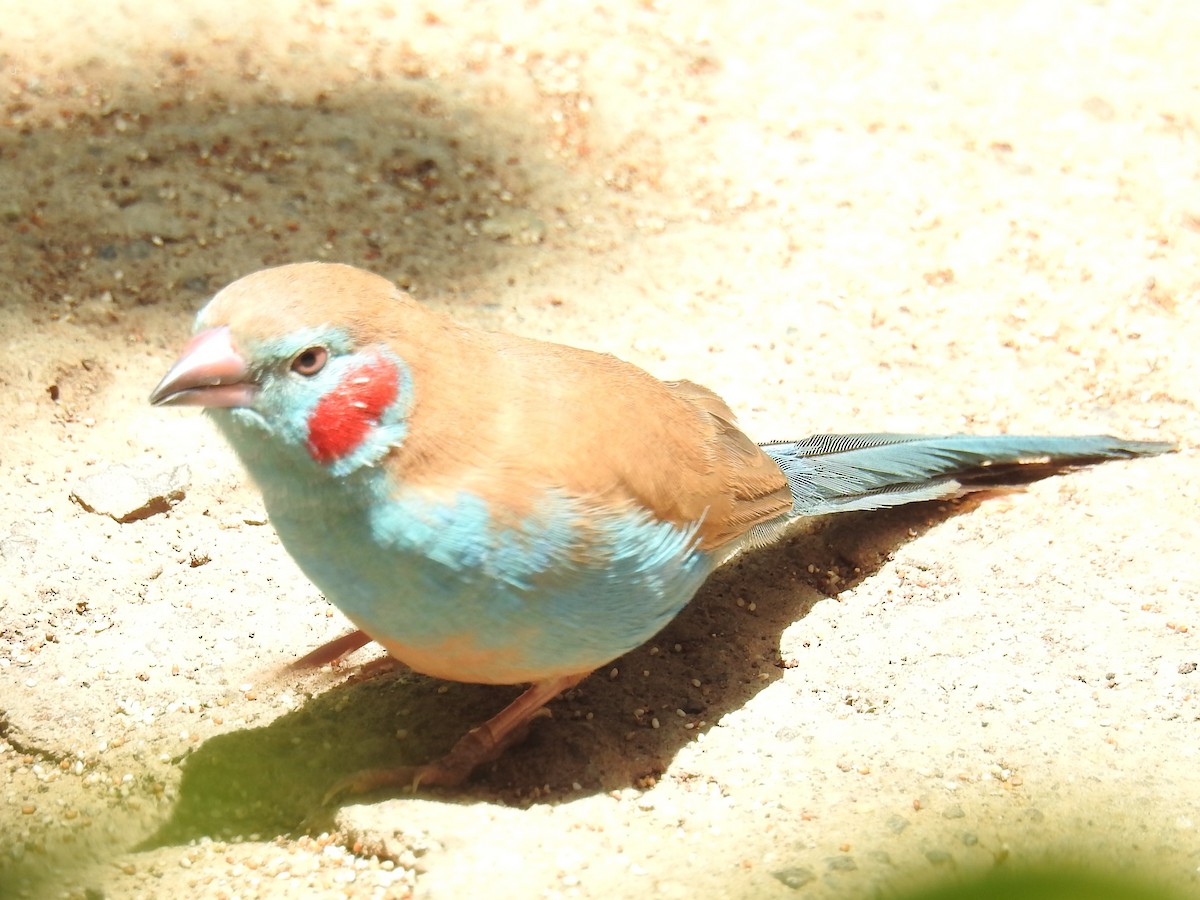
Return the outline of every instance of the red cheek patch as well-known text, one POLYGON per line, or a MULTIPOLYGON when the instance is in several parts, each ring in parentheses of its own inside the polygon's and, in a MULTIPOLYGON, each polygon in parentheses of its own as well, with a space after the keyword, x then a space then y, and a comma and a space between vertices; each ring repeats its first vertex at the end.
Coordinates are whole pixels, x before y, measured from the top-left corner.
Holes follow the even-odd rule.
POLYGON ((332 463, 350 454, 358 448, 384 412, 396 400, 398 389, 398 374, 394 365, 384 358, 378 356, 349 371, 338 385, 321 397, 309 417, 307 446, 313 459, 322 464, 332 463))

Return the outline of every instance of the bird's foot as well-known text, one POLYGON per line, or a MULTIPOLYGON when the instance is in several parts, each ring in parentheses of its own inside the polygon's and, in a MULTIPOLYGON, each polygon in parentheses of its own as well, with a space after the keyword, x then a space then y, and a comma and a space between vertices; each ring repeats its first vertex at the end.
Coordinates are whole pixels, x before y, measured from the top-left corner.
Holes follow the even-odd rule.
POLYGON ((573 675, 536 683, 494 717, 466 734, 440 759, 426 765, 364 770, 339 781, 325 795, 323 804, 328 806, 345 797, 365 794, 385 787, 399 787, 413 792, 421 785, 453 787, 462 784, 480 764, 494 760, 527 735, 529 723, 536 717, 550 699, 577 683, 584 675, 573 675))
POLYGON ((499 741, 494 739, 486 724, 470 731, 441 759, 421 766, 404 766, 363 770, 339 781, 325 795, 323 803, 329 805, 344 797, 360 795, 384 788, 398 788, 414 793, 420 786, 436 786, 453 787, 462 784, 479 765, 496 759, 507 749, 525 738, 528 732, 528 721, 513 729, 499 741))
POLYGON ((289 670, 299 670, 317 668, 328 663, 338 663, 345 657, 369 643, 371 639, 363 630, 355 630, 319 646, 307 654, 288 665, 289 670))
POLYGON ((425 765, 367 769, 340 780, 323 797, 323 806, 330 806, 345 798, 362 795, 386 788, 398 789, 404 792, 414 792, 421 786, 442 786, 451 787, 459 785, 465 781, 477 763, 465 767, 451 762, 448 757, 425 765))

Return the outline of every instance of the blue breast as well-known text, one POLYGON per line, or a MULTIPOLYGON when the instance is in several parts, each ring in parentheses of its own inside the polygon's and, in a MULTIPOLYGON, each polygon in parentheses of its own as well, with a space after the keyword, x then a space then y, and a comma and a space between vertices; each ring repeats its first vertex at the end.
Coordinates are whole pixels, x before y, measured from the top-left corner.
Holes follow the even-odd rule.
POLYGON ((414 668, 461 680, 507 683, 593 670, 648 640, 686 604, 716 564, 710 555, 696 548, 695 530, 657 521, 639 507, 601 508, 595 503, 548 490, 532 510, 520 517, 497 516, 483 500, 467 492, 435 496, 395 484, 383 470, 369 466, 335 478, 304 455, 267 441, 233 416, 220 423, 263 493, 266 508, 285 548, 322 592, 361 628, 414 668), (449 660, 430 661, 426 652, 453 647, 463 657, 456 669, 449 660))

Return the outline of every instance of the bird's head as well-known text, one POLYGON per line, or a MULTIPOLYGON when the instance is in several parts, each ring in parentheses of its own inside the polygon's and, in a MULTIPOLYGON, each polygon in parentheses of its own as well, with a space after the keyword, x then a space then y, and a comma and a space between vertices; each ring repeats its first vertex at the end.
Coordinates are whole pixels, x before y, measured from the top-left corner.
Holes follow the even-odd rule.
POLYGON ((405 439, 412 402, 411 375, 405 362, 389 347, 381 328, 417 305, 385 279, 354 267, 306 262, 264 270, 242 278, 220 291, 197 315, 195 336, 150 396, 152 404, 205 406, 243 457, 281 453, 305 464, 309 460, 339 476, 376 462, 405 439))

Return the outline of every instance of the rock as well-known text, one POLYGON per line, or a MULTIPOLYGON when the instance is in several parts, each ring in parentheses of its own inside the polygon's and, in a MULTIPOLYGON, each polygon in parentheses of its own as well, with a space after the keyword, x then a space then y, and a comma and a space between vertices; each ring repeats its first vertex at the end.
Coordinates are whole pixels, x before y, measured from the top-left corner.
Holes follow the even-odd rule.
POLYGON ((925 856, 930 863, 935 866, 951 865, 955 862, 953 855, 946 851, 938 849, 932 849, 925 852, 925 856))
POLYGON ((186 465, 156 470, 119 464, 114 464, 79 481, 72 490, 70 497, 88 511, 109 516, 118 522, 130 522, 168 511, 184 497, 190 478, 190 471, 186 465))
POLYGON ((815 880, 816 876, 810 869, 799 867, 792 867, 772 873, 773 877, 789 888, 798 889, 815 880))

